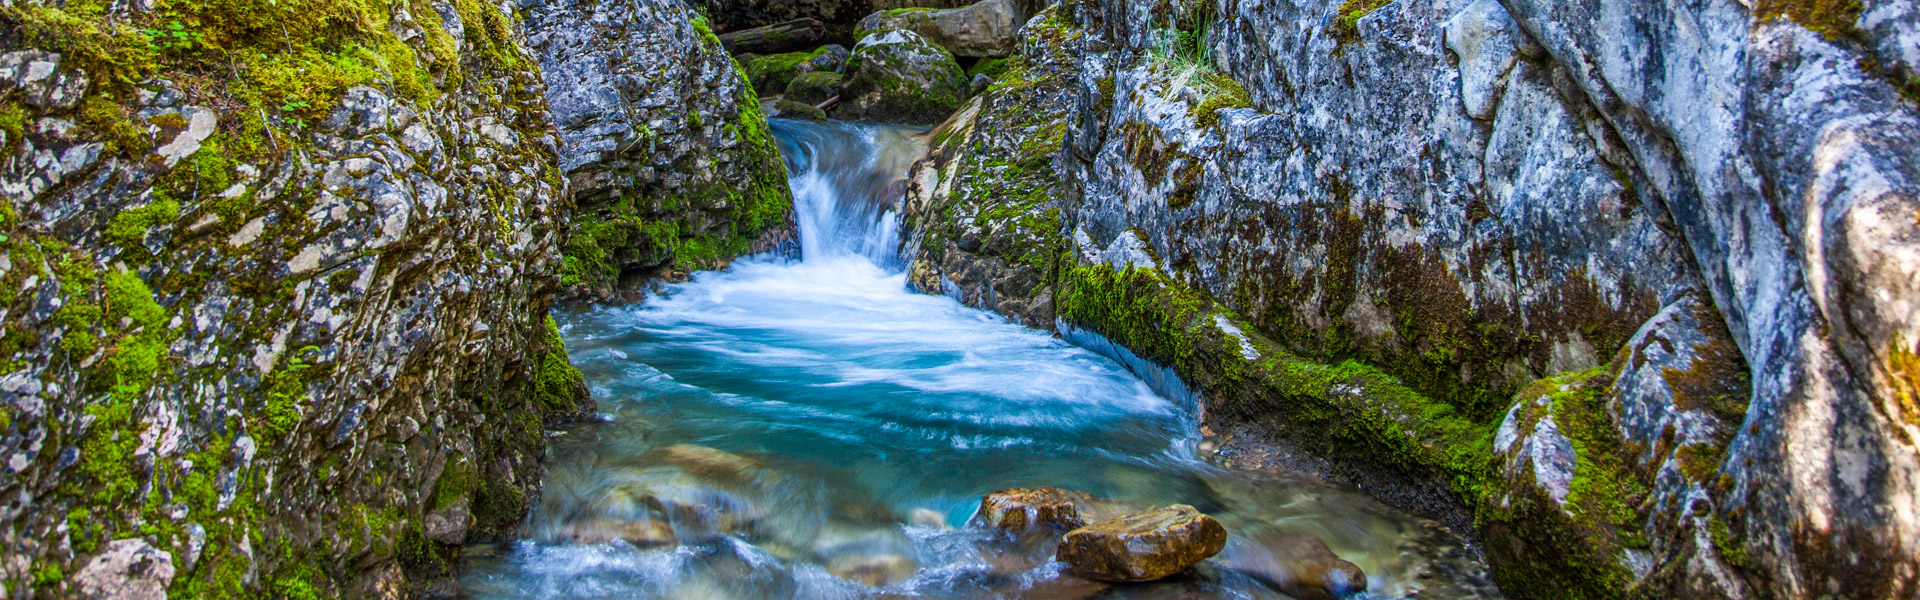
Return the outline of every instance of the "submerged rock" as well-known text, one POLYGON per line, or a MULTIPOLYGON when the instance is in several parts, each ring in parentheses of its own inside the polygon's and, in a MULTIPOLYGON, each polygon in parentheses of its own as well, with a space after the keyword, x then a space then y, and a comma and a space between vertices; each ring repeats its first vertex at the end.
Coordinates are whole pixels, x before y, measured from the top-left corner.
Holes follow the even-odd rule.
POLYGON ((908 8, 875 12, 862 19, 857 26, 860 32, 881 32, 893 30, 913 31, 957 56, 978 57, 1008 56, 1017 49, 1017 33, 1021 24, 1019 8, 1010 0, 984 0, 968 7, 948 9, 924 8, 908 8))
POLYGON ((1074 572, 1089 579, 1120 582, 1150 581, 1170 576, 1220 552, 1226 545, 1227 531, 1217 521, 1190 506, 1175 505, 1090 524, 1068 532, 1062 540, 1057 557, 1070 565, 1074 572))
POLYGON ((640 548, 648 548, 671 545, 677 541, 674 529, 668 523, 655 519, 623 520, 598 518, 569 523, 563 527, 558 539, 575 544, 587 545, 602 544, 618 539, 640 548))
POLYGON ((1225 560, 1227 567, 1255 577, 1300 600, 1332 600, 1365 590, 1367 586, 1366 574, 1356 565, 1337 556, 1318 538, 1306 534, 1275 531, 1250 536, 1248 548, 1225 560))
POLYGON ((909 31, 890 31, 866 36, 855 48, 847 67, 847 80, 836 116, 845 119, 916 125, 931 125, 941 122, 958 109, 967 97, 968 83, 963 72, 948 52, 933 45, 920 35, 909 31))
POLYGON ((1045 525, 1069 530, 1085 526, 1077 502, 1090 498, 1087 494, 1050 487, 1008 489, 989 494, 983 498, 978 517, 985 525, 1015 532, 1024 532, 1034 527, 1045 525))

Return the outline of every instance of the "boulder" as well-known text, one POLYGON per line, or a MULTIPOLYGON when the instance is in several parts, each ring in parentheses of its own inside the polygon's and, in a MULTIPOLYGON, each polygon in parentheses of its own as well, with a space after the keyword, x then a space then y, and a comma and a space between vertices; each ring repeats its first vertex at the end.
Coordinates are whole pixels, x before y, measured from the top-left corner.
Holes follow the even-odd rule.
POLYGON ((1063 539, 1056 558, 1066 563, 1080 576, 1100 581, 1131 582, 1149 581, 1173 575, 1221 551, 1225 547, 1227 532, 1217 521, 1190 506, 1176 505, 1128 515, 1087 525, 1068 532, 1063 539))
POLYGON ((823 121, 827 118, 824 111, 811 104, 791 100, 786 98, 782 98, 774 103, 772 112, 768 116, 809 121, 823 121))
POLYGON ((958 109, 967 97, 968 81, 950 53, 933 45, 925 38, 911 31, 891 31, 867 36, 856 46, 847 66, 847 80, 837 114, 840 118, 917 125, 931 125, 941 122, 958 109))
POLYGON ((1076 529, 1085 525, 1077 503, 1090 497, 1086 494, 1051 487, 1007 489, 989 494, 983 498, 977 518, 986 525, 1015 532, 1023 532, 1041 524, 1066 529, 1076 529))
POLYGON ((1332 600, 1366 590, 1367 584, 1366 575, 1358 566, 1337 556, 1320 539, 1307 534, 1274 531, 1253 535, 1244 551, 1231 552, 1231 558, 1224 557, 1228 567, 1259 579, 1300 600, 1332 600))
POLYGON ((1021 24, 1019 8, 1010 0, 985 0, 967 7, 950 9, 908 8, 881 11, 870 14, 859 22, 857 32, 866 33, 894 30, 908 30, 922 35, 936 45, 959 56, 980 57, 1007 56, 1017 50, 1017 34, 1021 24))
POLYGON ((844 69, 851 55, 850 51, 842 46, 829 44, 810 51, 765 55, 741 55, 742 67, 757 93, 763 97, 786 93, 790 82, 807 73, 837 73, 844 69))
POLYGON ((799 74, 787 85, 785 97, 793 101, 816 106, 842 93, 844 77, 836 73, 821 71, 799 74))

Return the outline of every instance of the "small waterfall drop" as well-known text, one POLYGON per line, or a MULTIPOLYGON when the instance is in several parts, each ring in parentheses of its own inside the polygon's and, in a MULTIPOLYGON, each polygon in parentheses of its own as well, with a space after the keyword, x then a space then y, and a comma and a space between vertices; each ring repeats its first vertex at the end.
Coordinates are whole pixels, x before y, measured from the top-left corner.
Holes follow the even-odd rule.
POLYGON ((926 142, 914 130, 836 122, 817 123, 774 119, 772 126, 788 168, 798 221, 803 261, 835 261, 858 255, 885 269, 899 269, 897 220, 893 216, 890 203, 900 197, 904 174, 926 147, 926 142))

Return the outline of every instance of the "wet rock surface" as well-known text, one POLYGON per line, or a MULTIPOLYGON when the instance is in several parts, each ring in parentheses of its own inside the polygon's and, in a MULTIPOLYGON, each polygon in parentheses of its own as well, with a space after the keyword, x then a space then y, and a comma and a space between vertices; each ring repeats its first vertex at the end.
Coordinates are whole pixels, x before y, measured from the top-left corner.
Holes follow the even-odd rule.
POLYGON ((1019 533, 1042 526, 1066 530, 1079 528, 1086 523, 1081 514, 1080 505, 1092 497, 1084 493, 1049 487, 1008 489, 988 494, 983 498, 978 512, 979 518, 985 525, 1019 533))
POLYGON ((1367 577, 1360 567, 1334 554, 1323 541, 1311 535, 1281 531, 1267 531, 1251 536, 1247 545, 1254 550, 1223 560, 1223 566, 1250 574, 1289 595, 1302 600, 1334 600, 1367 590, 1367 577))
POLYGON ((1075 573, 1090 579, 1120 582, 1152 581, 1178 573, 1219 552, 1226 546, 1227 532, 1217 521, 1187 505, 1175 505, 1088 524, 1065 533, 1058 552, 1058 559, 1069 564, 1075 573))

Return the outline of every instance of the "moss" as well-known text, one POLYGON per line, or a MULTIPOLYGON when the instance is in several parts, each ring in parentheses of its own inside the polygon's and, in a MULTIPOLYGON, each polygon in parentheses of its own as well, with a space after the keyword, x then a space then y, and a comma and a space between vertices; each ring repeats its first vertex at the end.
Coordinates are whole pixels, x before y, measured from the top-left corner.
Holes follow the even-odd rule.
POLYGON ((1346 0, 1337 10, 1333 30, 1336 38, 1343 42, 1352 41, 1358 38, 1357 22, 1375 10, 1390 4, 1394 0, 1346 0))
POLYGON ((1205 73, 1198 78, 1205 96, 1203 100, 1191 109, 1190 113, 1198 127, 1207 128, 1215 127, 1219 120, 1218 110, 1230 108, 1250 108, 1252 104, 1250 95, 1244 86, 1228 77, 1215 73, 1205 73))
POLYGON ((1757 565, 1746 550, 1746 544, 1730 531, 1729 525, 1725 519, 1716 515, 1709 522, 1709 535, 1711 543, 1719 554, 1721 559, 1730 566, 1740 569, 1753 570, 1757 565))
POLYGON ((969 80, 979 75, 986 75, 997 80, 1005 74, 1009 67, 1009 58, 992 58, 978 61, 966 73, 969 80))
POLYGON ((261 386, 265 396, 265 405, 259 414, 255 427, 262 448, 270 448, 293 432, 301 422, 301 405, 307 402, 309 385, 317 373, 314 365, 307 362, 304 355, 317 351, 316 347, 309 346, 295 350, 284 355, 279 365, 263 377, 261 386))
POLYGON ((540 357, 534 378, 534 395, 538 402, 547 409, 548 414, 571 415, 579 410, 587 396, 587 391, 582 374, 572 366, 562 338, 554 320, 550 316, 544 319, 543 350, 539 352, 540 357))
POLYGON ((157 226, 168 224, 180 215, 180 203, 169 199, 138 207, 122 210, 112 218, 103 234, 104 238, 109 242, 127 248, 138 247, 149 230, 157 226))
POLYGON ((1889 357, 1886 367, 1889 378, 1891 395, 1900 405, 1902 418, 1909 424, 1920 425, 1920 348, 1911 347, 1901 336, 1896 335, 1888 344, 1889 357))
POLYGON ((1648 546, 1640 529, 1646 518, 1641 512, 1651 485, 1649 473, 1635 469, 1630 449, 1613 425, 1606 404, 1614 369, 1602 367, 1556 375, 1536 382, 1516 396, 1523 403, 1523 422, 1534 421, 1549 413, 1575 450, 1576 462, 1564 507, 1545 496, 1532 480, 1532 470, 1522 470, 1517 481, 1492 479, 1476 511, 1476 520, 1487 542, 1496 580, 1507 594, 1519 597, 1624 598, 1634 577, 1615 559, 1627 549, 1648 546), (1531 404, 1537 397, 1549 399, 1545 408, 1531 404))
POLYGON ((1202 295, 1152 269, 1135 267, 1117 271, 1101 264, 1068 269, 1056 303, 1060 318, 1089 328, 1151 360, 1168 365, 1210 401, 1209 412, 1240 422, 1263 423, 1282 429, 1298 441, 1324 448, 1331 457, 1359 460, 1449 484, 1463 494, 1476 494, 1486 471, 1490 430, 1457 415, 1451 406, 1427 399, 1376 369, 1353 361, 1328 366, 1294 356, 1259 334, 1233 314, 1222 311, 1202 295), (1216 325, 1216 317, 1237 324, 1245 337, 1231 337, 1216 325), (1259 357, 1250 360, 1242 355, 1244 346, 1253 348, 1259 357))
POLYGON ((1755 14, 1760 18, 1786 18, 1833 41, 1866 41, 1866 36, 1855 25, 1863 9, 1863 4, 1858 0, 1761 0, 1755 4, 1755 14))

